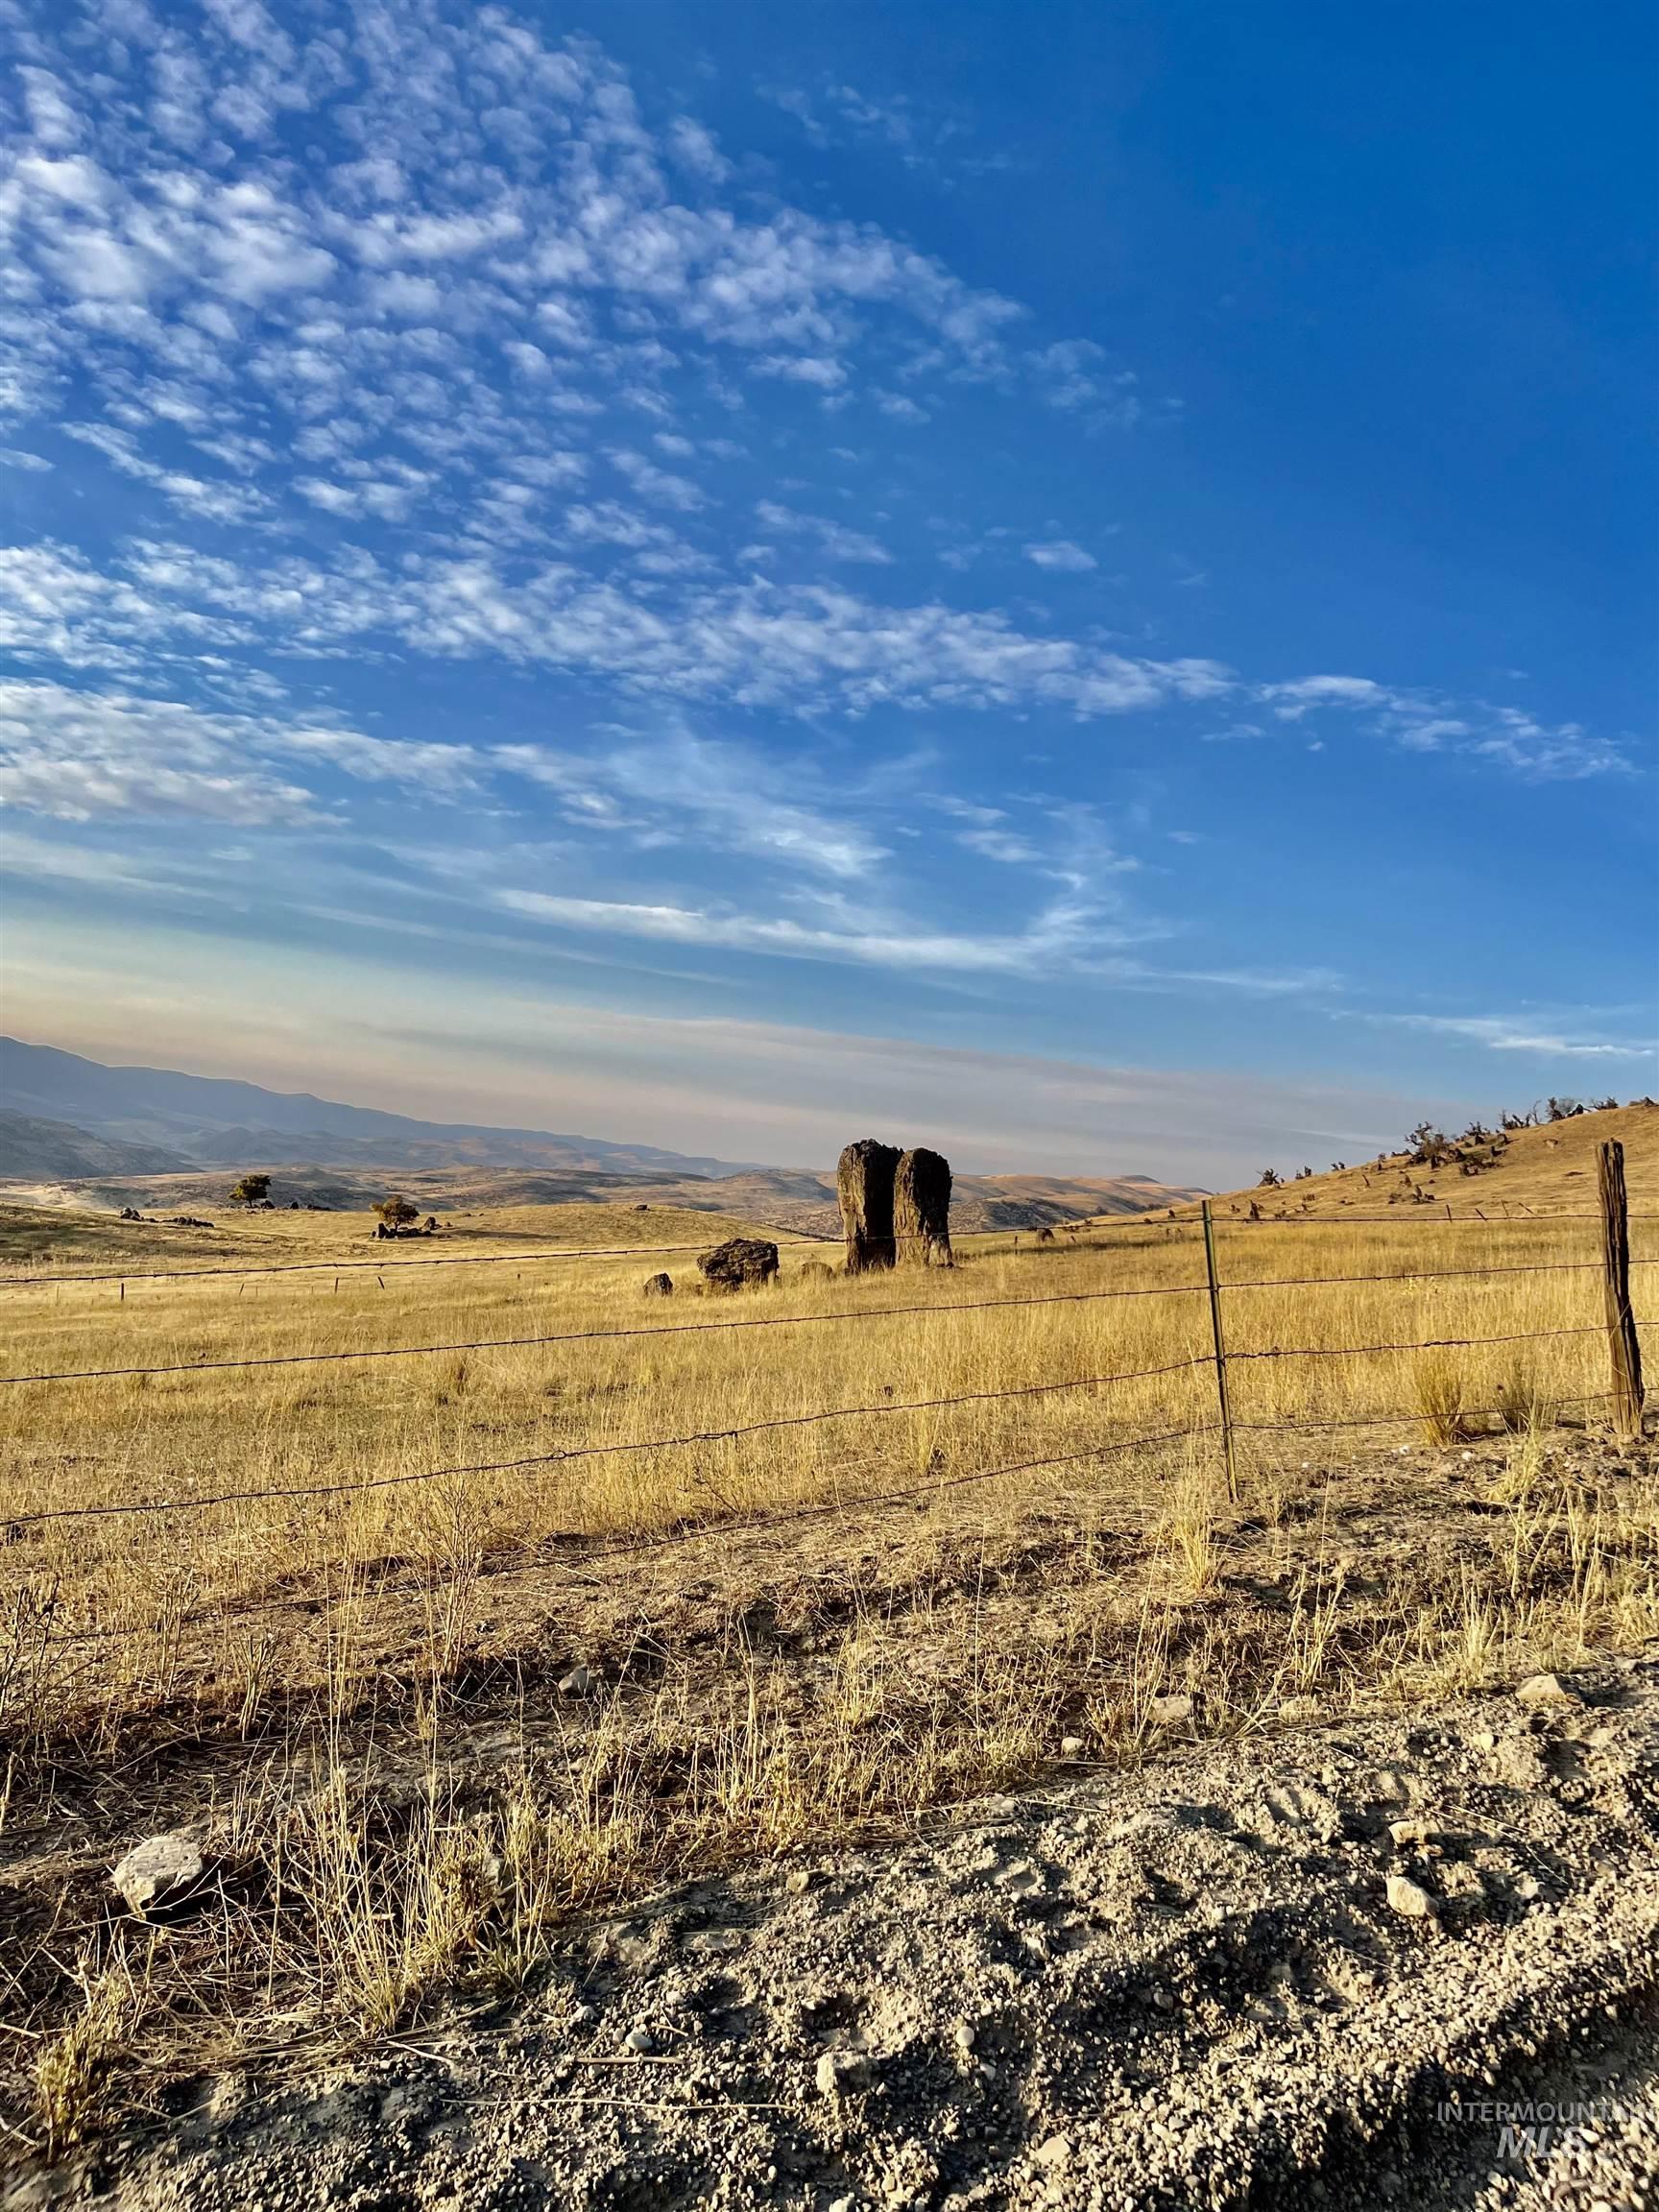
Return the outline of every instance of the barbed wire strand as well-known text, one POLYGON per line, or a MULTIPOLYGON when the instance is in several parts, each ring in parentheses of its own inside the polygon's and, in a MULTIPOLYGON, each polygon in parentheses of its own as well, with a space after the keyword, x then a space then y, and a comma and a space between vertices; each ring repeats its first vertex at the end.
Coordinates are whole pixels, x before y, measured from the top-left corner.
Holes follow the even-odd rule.
MULTIPOLYGON (((1601 1322, 1479 1336, 1446 1337, 1352 1345, 1301 1347, 1270 1347, 1252 1350, 1227 1349, 1227 1363, 1290 1358, 1345 1358, 1381 1354, 1480 1347, 1605 1333, 1606 1324, 1601 1322)), ((1205 1362, 1214 1365, 1213 1358, 1205 1362)))
MULTIPOLYGON (((229 1277, 249 1278, 304 1273, 338 1274, 568 1260, 619 1260, 701 1254, 714 1248, 709 1238, 686 1244, 546 1248, 522 1252, 440 1255, 399 1260, 371 1259, 325 1260, 215 1266, 200 1268, 118 1269, 0 1276, 0 1288, 117 1283, 189 1281, 229 1277)), ((1048 1224, 1052 1232, 1101 1231, 1139 1226, 1165 1229, 1198 1226, 1196 1217, 1175 1221, 1130 1214, 1113 1221, 1048 1224)), ((808 1252, 842 1246, 840 1235, 819 1237, 764 1223, 780 1240, 780 1252, 808 1252)), ((1044 1224, 1033 1224, 1029 1229, 958 1232, 960 1237, 1030 1237, 1034 1243, 1044 1224)))
MULTIPOLYGON (((929 1302, 912 1306, 864 1308, 838 1313, 746 1316, 719 1322, 642 1325, 624 1329, 546 1333, 502 1338, 457 1340, 435 1344, 278 1354, 0 1376, 0 1387, 248 1370, 307 1364, 327 1364, 589 1342, 786 1326, 823 1326, 907 1316, 1155 1297, 1190 1296, 1204 1292, 1205 1285, 1146 1286, 982 1301, 929 1302)), ((1600 1262, 1544 1262, 1528 1265, 1349 1276, 1221 1281, 1221 1292, 1411 1281, 1458 1279, 1511 1272, 1582 1271, 1599 1267, 1600 1262)))
MULTIPOLYGON (((1118 1455, 1155 1445, 1214 1433, 1217 1426, 1212 1421, 1104 1443, 1070 1452, 996 1465, 890 1490, 798 1506, 767 1514, 683 1525, 673 1529, 588 1542, 582 1532, 565 1531, 541 1541, 564 1545, 584 1544, 583 1563, 699 1541, 749 1534, 811 1520, 845 1517, 1026 1472, 1118 1455)), ((349 1602, 354 1595, 349 1589, 339 1593, 314 1592, 217 1606, 183 1616, 177 1625, 194 1626, 268 1611, 319 1610, 325 1604, 349 1602)), ((137 1623, 117 1627, 62 1632, 54 1639, 56 1646, 113 1641, 144 1633, 159 1624, 137 1623)), ((512 1559, 479 1568, 480 1576, 495 1580, 536 1572, 553 1563, 545 1557, 512 1559)), ((441 1586, 426 1582, 384 1585, 362 1594, 366 1599, 428 1595, 441 1586)))
MULTIPOLYGON (((515 1253, 441 1255, 400 1260, 373 1259, 276 1262, 197 1268, 118 1269, 0 1276, 0 1288, 258 1277, 304 1273, 377 1272, 431 1267, 684 1256, 710 1249, 707 1240, 699 1243, 552 1248, 515 1253)), ((1420 1221, 1409 1221, 1397 1213, 1315 1215, 1273 1215, 1254 1222, 1231 1213, 1214 1217, 1217 1229, 1301 1228, 1372 1226, 1527 1228, 1562 1223, 1599 1224, 1601 1214, 1546 1214, 1501 1217, 1470 1214, 1447 1217, 1434 1201, 1420 1221)), ((1086 1230, 1093 1235, 1135 1228, 1197 1228, 1200 1218, 1195 1214, 1160 1215, 1148 1213, 1123 1215, 1114 1219, 1046 1224, 1056 1237, 1075 1238, 1086 1230)), ((787 1251, 807 1251, 839 1245, 838 1236, 816 1237, 768 1224, 787 1251)), ((1043 1223, 1029 1229, 962 1233, 966 1236, 1039 1236, 1043 1223)), ((1659 1222, 1659 1214, 1628 1214, 1631 1222, 1659 1222)))
MULTIPOLYGON (((1305 1415, 1286 1422, 1233 1421, 1234 1431, 1259 1433, 1298 1431, 1307 1429, 1362 1428, 1408 1423, 1423 1425, 1430 1418, 1422 1409, 1346 1416, 1305 1415)), ((1610 1389, 1579 1394, 1539 1393, 1541 1401, 1551 1407, 1585 1406, 1612 1399, 1610 1389)), ((1517 1409, 1513 1404, 1506 1406, 1457 1408, 1452 1417, 1457 1422, 1479 1419, 1499 1419, 1506 1422, 1515 1416, 1517 1409)))
POLYGON ((929 1302, 908 1306, 862 1308, 840 1313, 744 1316, 717 1322, 642 1325, 619 1329, 564 1332, 432 1344, 253 1356, 228 1359, 206 1359, 88 1370, 48 1371, 0 1377, 0 1385, 116 1379, 431 1356, 459 1352, 527 1348, 565 1343, 620 1341, 671 1334, 710 1334, 762 1328, 821 1326, 928 1314, 942 1314, 1142 1298, 1202 1295, 1205 1285, 1181 1285, 1047 1294, 978 1301, 929 1302))
MULTIPOLYGON (((29 1527, 59 1521, 122 1518, 206 1510, 231 1504, 356 1495, 445 1479, 511 1472, 584 1459, 728 1441, 757 1433, 811 1426, 828 1421, 948 1408, 1159 1379, 1214 1365, 1213 1355, 1196 1354, 1158 1366, 912 1401, 884 1401, 764 1418, 755 1422, 652 1438, 613 1440, 605 1444, 559 1447, 508 1459, 421 1470, 360 1480, 257 1488, 188 1497, 48 1508, 8 1517, 0 1524, 10 1535, 29 1527)), ((1328 1347, 1272 1347, 1229 1352, 1229 1362, 1258 1362, 1290 1358, 1348 1358, 1447 1349, 1470 1349, 1603 1333, 1604 1324, 1584 1324, 1476 1337, 1449 1337, 1328 1347)), ((1509 1407, 1472 1410, 1470 1417, 1503 1415, 1509 1407)), ((1422 1418, 1421 1413, 1378 1419, 1422 1418)), ((1557 1398, 1556 1403, 1589 1402, 1557 1398)))
MULTIPOLYGON (((1523 1273, 1602 1271, 1602 1261, 1578 1262, 1506 1262, 1454 1269, 1412 1269, 1337 1276, 1235 1279, 1219 1276, 1218 1288, 1224 1293, 1239 1290, 1448 1280, 1523 1273)), ((1642 1262, 1632 1258, 1631 1265, 1659 1264, 1659 1262, 1642 1262)))
POLYGON ((0 1519, 0 1526, 10 1533, 44 1523, 204 1510, 228 1504, 361 1494, 448 1479, 505 1473, 582 1459, 733 1440, 765 1431, 805 1427, 828 1421, 926 1410, 1097 1387, 1163 1377, 1214 1364, 1207 1352, 1156 1367, 948 1395, 917 1401, 883 1401, 771 1417, 725 1428, 596 1444, 555 1448, 508 1459, 428 1469, 349 1482, 333 1482, 242 1490, 199 1496, 41 1509, 0 1519))

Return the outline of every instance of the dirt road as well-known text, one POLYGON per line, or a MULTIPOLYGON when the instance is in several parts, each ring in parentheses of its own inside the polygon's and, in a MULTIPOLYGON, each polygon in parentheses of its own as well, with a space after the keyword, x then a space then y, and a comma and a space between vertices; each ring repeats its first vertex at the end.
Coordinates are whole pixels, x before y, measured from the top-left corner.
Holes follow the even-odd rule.
POLYGON ((348 2072, 262 2090, 227 2078, 180 2085, 171 2124, 106 2145, 89 2166, 16 2176, 8 2208, 64 2200, 143 2212, 269 2212, 330 2202, 367 2212, 516 2206, 1073 2207, 1391 2204, 1620 2211, 1659 2200, 1659 1658, 1620 1662, 1548 1690, 1232 1744, 1177 1746, 1137 1774, 1092 1777, 964 1807, 898 1847, 829 1854, 684 1888, 568 1936, 538 1995, 383 2046, 348 2072))

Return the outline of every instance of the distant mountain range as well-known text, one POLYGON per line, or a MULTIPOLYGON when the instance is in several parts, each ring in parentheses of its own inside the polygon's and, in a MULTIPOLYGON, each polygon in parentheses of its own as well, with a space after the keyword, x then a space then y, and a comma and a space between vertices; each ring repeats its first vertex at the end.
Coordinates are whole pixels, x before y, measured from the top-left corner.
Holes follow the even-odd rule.
POLYGON ((142 1067, 110 1067, 55 1048, 0 1037, 0 1176, 101 1172, 66 1163, 57 1169, 10 1165, 16 1146, 47 1142, 17 1129, 19 1119, 32 1120, 36 1130, 68 1124, 73 1132, 166 1154, 143 1173, 203 1166, 264 1166, 294 1162, 501 1166, 721 1177, 755 1165, 528 1129, 437 1123, 237 1081, 142 1067))
MULTIPOLYGON (((729 1213, 810 1234, 834 1234, 838 1218, 833 1172, 783 1169, 542 1131, 434 1122, 234 1081, 139 1067, 108 1067, 63 1050, 0 1038, 0 1197, 99 1207, 209 1207, 224 1200, 232 1174, 270 1169, 277 1198, 338 1208, 363 1208, 395 1182, 436 1210, 623 1200, 729 1213)), ((1197 1193, 1135 1175, 1100 1179, 1009 1175, 957 1177, 952 1219, 964 1231, 1033 1226, 1176 1204, 1197 1193)))

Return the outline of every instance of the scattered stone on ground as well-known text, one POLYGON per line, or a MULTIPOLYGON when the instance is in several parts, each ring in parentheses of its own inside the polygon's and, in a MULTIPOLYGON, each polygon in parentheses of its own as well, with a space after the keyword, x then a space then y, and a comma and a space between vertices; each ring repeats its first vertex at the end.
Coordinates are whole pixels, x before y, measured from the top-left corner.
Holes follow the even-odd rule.
POLYGON ((1533 1708, 1549 1706, 1574 1706, 1582 1702, 1576 1692, 1562 1682, 1555 1673, 1539 1673, 1522 1682, 1517 1689, 1516 1695, 1521 1704, 1533 1708))
POLYGON ((164 1910, 185 1896, 203 1877, 204 1863, 201 1849, 189 1835, 176 1832, 153 1835, 129 1849, 112 1871, 111 1882, 132 1911, 143 1917, 164 1910))

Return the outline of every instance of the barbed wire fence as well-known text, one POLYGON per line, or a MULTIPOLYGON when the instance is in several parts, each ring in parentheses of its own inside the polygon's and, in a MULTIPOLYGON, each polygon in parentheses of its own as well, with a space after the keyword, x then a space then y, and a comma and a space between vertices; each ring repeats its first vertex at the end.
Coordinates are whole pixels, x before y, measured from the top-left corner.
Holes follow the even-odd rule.
MULTIPOLYGON (((584 1557, 607 1557, 868 1511, 1056 1467, 1122 1457, 1162 1445, 1214 1436, 1220 1446, 1230 1501, 1238 1501, 1237 1438, 1314 1430, 1376 1429, 1425 1420, 1423 1407, 1270 1421, 1238 1418, 1232 1403, 1231 1371, 1246 1362, 1358 1358, 1604 1335, 1610 1381, 1605 1389, 1551 1398, 1554 1407, 1607 1405, 1612 1433, 1625 1446, 1644 1437, 1645 1414, 1640 1331, 1656 1324, 1634 1316, 1629 1284, 1632 1262, 1622 1145, 1611 1140, 1600 1146, 1599 1214, 1531 1217, 1600 1224, 1602 1249, 1599 1260, 1511 1262, 1334 1275, 1224 1279, 1218 1263, 1213 1207, 1206 1201, 1199 1215, 1205 1268, 1203 1281, 974 1300, 951 1299, 813 1313, 738 1315, 728 1318, 332 1351, 30 1372, 0 1376, 0 1390, 183 1375, 757 1330, 831 1327, 893 1319, 1147 1299, 1205 1299, 1210 1347, 1162 1364, 923 1398, 824 1407, 721 1427, 554 1448, 500 1459, 431 1467, 347 1481, 313 1482, 42 1507, 0 1516, 0 1545, 22 1543, 51 1524, 169 1518, 239 1504, 338 1499, 632 1455, 678 1451, 784 1431, 1089 1391, 1211 1372, 1215 1411, 1205 1419, 926 1479, 916 1482, 744 1515, 691 1519, 665 1528, 593 1536, 573 1529, 543 1540, 541 1550, 489 1565, 492 1576, 538 1572, 577 1544, 584 1557), (1598 1271, 1603 1286, 1603 1320, 1485 1335, 1428 1336, 1342 1345, 1282 1345, 1228 1350, 1226 1305, 1238 1292, 1598 1271)), ((266 1611, 316 1610, 317 1595, 307 1592, 210 1603, 190 1618, 206 1622, 266 1611)), ((60 1643, 100 1643, 143 1632, 127 1625, 61 1632, 60 1643)), ((1458 1408, 1462 1420, 1510 1420, 1515 1407, 1503 1404, 1458 1408)), ((638 1257, 641 1247, 550 1253, 555 1258, 638 1257)), ((379 1584, 373 1596, 423 1592, 427 1583, 379 1584)), ((32 1282, 108 1280, 111 1277, 29 1278, 32 1282)))

